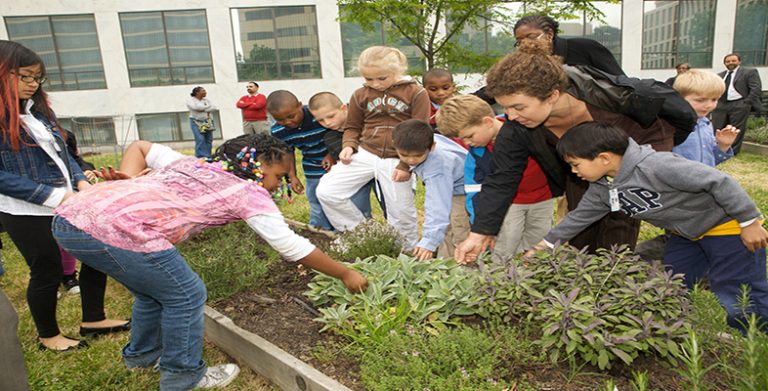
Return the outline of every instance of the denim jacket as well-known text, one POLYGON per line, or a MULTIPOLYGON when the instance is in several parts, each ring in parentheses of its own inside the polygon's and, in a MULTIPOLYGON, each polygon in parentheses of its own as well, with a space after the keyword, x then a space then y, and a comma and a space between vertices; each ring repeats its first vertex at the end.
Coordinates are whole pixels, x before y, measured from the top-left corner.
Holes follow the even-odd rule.
MULTIPOLYGON (((18 152, 13 150, 9 139, 5 137, 0 137, 0 193, 32 203, 41 205, 48 199, 55 188, 65 187, 66 181, 58 166, 26 131, 21 131, 21 141, 18 152)), ((60 155, 68 168, 71 182, 74 187, 80 181, 87 180, 80 168, 68 152, 60 131, 55 122, 41 113, 35 112, 34 116, 46 126, 53 134, 55 139, 61 150, 60 155)))

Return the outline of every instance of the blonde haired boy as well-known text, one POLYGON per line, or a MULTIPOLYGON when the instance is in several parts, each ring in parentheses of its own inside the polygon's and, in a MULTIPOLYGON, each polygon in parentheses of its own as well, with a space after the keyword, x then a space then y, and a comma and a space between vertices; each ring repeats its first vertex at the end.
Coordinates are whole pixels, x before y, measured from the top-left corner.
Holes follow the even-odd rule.
MULTIPOLYGON (((470 222, 474 222, 474 195, 481 191, 486 177, 493 175, 491 167, 494 140, 504 126, 503 117, 496 117, 490 105, 475 95, 461 95, 447 99, 436 114, 437 128, 446 136, 459 138, 470 146, 465 164, 464 173, 467 212, 470 216, 470 222)), ((552 227, 553 204, 552 197, 547 178, 537 161, 532 157, 528 157, 520 184, 509 184, 511 203, 509 209, 501 212, 506 214, 495 241, 494 254, 500 256, 510 256, 536 245, 552 227)))
POLYGON ((719 76, 711 72, 695 69, 678 75, 673 86, 693 108, 699 117, 695 129, 684 142, 674 147, 672 151, 691 160, 700 162, 712 167, 734 156, 731 146, 741 130, 727 124, 723 129, 714 130, 712 123, 707 117, 717 106, 718 100, 725 90, 725 84, 719 76))

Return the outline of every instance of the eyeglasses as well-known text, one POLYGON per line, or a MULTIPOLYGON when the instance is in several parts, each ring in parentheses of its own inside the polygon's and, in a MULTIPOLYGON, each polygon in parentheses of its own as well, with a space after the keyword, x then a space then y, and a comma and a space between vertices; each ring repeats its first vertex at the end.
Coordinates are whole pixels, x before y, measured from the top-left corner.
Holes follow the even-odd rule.
POLYGON ((532 33, 520 39, 517 39, 515 43, 514 42, 514 47, 519 47, 523 40, 525 39, 538 40, 542 38, 545 34, 545 32, 543 32, 535 36, 535 33, 532 33))
POLYGON ((17 77, 22 81, 26 83, 29 83, 36 82, 40 85, 44 84, 47 80, 47 77, 43 76, 39 76, 23 75, 17 74, 17 77))

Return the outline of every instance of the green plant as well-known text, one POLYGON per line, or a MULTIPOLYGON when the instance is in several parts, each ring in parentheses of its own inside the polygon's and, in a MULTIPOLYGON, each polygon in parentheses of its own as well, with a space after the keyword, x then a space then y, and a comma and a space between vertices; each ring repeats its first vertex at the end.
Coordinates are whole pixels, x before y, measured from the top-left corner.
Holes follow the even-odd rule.
POLYGON ((695 391, 705 391, 709 389, 708 385, 704 380, 705 374, 719 365, 714 364, 704 368, 703 359, 703 352, 700 347, 699 341, 695 331, 688 329, 688 336, 682 344, 682 353, 680 357, 684 369, 676 369, 676 371, 687 383, 689 387, 688 390, 695 391))
POLYGON ((506 375, 508 370, 502 363, 504 344, 483 331, 465 326, 454 329, 448 329, 436 336, 427 332, 395 333, 386 337, 383 343, 363 354, 361 364, 361 377, 366 389, 374 391, 382 390, 501 390, 508 386, 501 378, 506 375))
POLYGON ((763 118, 750 118, 748 126, 749 131, 744 135, 744 141, 754 142, 760 144, 768 144, 768 125, 766 125, 766 120, 763 118))
POLYGON ((632 378, 630 381, 631 391, 649 391, 649 380, 648 376, 647 371, 632 371, 632 378))
POLYGON ((535 258, 523 258, 495 259, 489 263, 479 262, 484 283, 482 287, 487 309, 492 316, 508 321, 521 316, 544 330, 538 343, 547 350, 552 361, 556 361, 563 355, 576 355, 585 361, 602 369, 609 367, 616 358, 629 365, 641 352, 655 352, 671 361, 680 356, 679 341, 684 338, 688 303, 681 276, 672 274, 659 263, 645 263, 625 249, 601 250, 594 256, 569 246, 559 246, 551 251, 539 252, 535 258))
POLYGON ((363 344, 378 343, 392 331, 397 332, 408 324, 428 324, 435 327, 452 322, 456 316, 480 314, 480 298, 476 290, 480 278, 475 271, 460 266, 451 260, 440 260, 420 261, 404 255, 394 258, 382 255, 359 260, 349 266, 369 278, 369 285, 366 293, 352 294, 337 279, 318 274, 309 285, 310 290, 304 293, 323 314, 317 320, 325 324, 322 330, 330 329, 363 344))
POLYGON ((395 228, 388 224, 374 219, 368 219, 351 230, 344 232, 336 239, 332 242, 328 252, 330 256, 336 259, 349 260, 362 259, 377 255, 384 255, 395 257, 399 255, 402 251, 404 242, 402 238, 395 228))

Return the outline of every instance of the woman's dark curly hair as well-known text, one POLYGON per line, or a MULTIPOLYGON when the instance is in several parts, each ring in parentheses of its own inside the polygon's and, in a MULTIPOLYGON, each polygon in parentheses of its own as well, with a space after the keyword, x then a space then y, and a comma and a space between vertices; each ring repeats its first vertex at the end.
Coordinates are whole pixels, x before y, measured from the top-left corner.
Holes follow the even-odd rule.
POLYGON ((517 51, 507 55, 491 67, 486 76, 486 93, 493 97, 516 94, 523 94, 543 100, 547 98, 556 90, 564 91, 570 84, 563 68, 563 62, 561 57, 550 54, 549 42, 541 40, 527 40, 522 40, 517 51))
POLYGON ((249 158, 242 156, 238 156, 245 148, 247 152, 256 157, 255 161, 259 161, 269 164, 282 161, 287 156, 293 153, 293 149, 286 143, 270 135, 262 134, 250 134, 240 136, 226 141, 220 146, 216 150, 213 155, 212 161, 221 161, 229 166, 233 167, 232 173, 240 178, 245 179, 257 180, 256 176, 253 172, 254 167, 250 167, 249 163, 249 158), (244 162, 248 165, 245 167, 241 167, 244 162))

